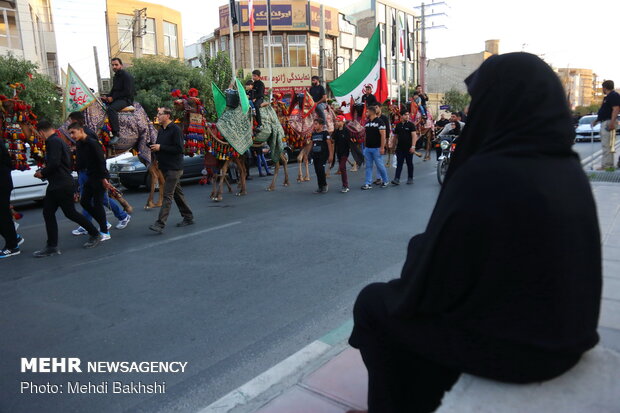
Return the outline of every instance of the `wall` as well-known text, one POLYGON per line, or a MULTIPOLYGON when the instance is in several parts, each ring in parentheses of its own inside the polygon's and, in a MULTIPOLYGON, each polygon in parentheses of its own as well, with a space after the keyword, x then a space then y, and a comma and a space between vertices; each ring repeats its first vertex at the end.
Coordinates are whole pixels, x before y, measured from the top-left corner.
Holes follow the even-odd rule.
POLYGON ((453 88, 463 93, 467 91, 466 87, 464 83, 465 78, 478 68, 491 54, 487 52, 479 52, 481 53, 470 54, 429 60, 426 72, 427 92, 433 92, 444 93, 453 88))
MULTIPOLYGON (((156 4, 132 0, 106 0, 107 16, 108 45, 110 58, 115 57, 120 57, 125 64, 130 64, 133 57, 133 53, 123 52, 119 52, 119 42, 117 13, 134 16, 134 10, 139 9, 146 8, 146 18, 154 18, 155 22, 156 54, 164 56, 164 21, 177 25, 177 51, 179 59, 183 59, 184 55, 181 13, 175 10, 156 4)), ((145 53, 144 56, 150 56, 145 53)))

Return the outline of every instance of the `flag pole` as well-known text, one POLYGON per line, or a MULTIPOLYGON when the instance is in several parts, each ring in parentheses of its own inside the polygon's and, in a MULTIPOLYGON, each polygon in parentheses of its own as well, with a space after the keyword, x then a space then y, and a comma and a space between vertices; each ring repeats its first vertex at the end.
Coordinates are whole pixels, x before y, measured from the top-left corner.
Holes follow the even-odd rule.
POLYGON ((270 89, 269 96, 269 102, 271 102, 273 93, 273 86, 272 65, 272 61, 271 38, 271 1, 267 0, 267 22, 268 28, 267 26, 268 46, 268 62, 269 84, 270 89))
POLYGON ((250 70, 252 71, 255 69, 254 64, 254 50, 253 41, 254 19, 254 7, 253 0, 248 0, 248 19, 250 39, 250 70))
POLYGON ((234 33, 233 35, 234 29, 232 19, 232 15, 233 11, 232 8, 235 0, 229 0, 229 25, 230 47, 230 56, 231 62, 232 74, 231 85, 234 80, 236 76, 235 58, 234 39, 234 33))

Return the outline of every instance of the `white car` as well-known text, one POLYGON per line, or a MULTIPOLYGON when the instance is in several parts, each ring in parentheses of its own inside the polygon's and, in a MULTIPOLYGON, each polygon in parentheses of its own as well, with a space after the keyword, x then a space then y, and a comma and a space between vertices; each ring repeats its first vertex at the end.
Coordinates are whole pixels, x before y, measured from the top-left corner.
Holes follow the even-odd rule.
MULTIPOLYGON (((600 123, 596 124, 593 129, 591 123, 597 119, 597 115, 587 115, 580 118, 575 132, 576 133, 575 140, 577 142, 585 141, 589 142, 592 138, 595 141, 600 141, 600 123)), ((620 116, 618 116, 617 127, 617 132, 620 132, 620 116)))
MULTIPOLYGON (((11 203, 35 201, 40 201, 45 197, 45 193, 47 188, 48 182, 34 177, 34 173, 38 168, 36 163, 27 154, 28 162, 31 169, 23 171, 14 170, 11 173, 14 188, 11 194, 10 201, 11 203)), ((132 157, 131 152, 127 152, 116 157, 107 159, 106 163, 108 170, 114 162, 132 157)), ((73 176, 77 181, 77 173, 73 172, 73 176)))

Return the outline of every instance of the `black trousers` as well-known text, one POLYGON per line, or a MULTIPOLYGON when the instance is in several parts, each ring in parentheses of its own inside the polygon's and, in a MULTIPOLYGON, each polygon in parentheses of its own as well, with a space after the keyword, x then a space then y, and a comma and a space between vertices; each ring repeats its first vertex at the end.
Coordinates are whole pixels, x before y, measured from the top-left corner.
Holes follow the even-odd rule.
POLYGON ((260 108, 264 100, 262 99, 264 98, 257 98, 254 102, 256 115, 255 115, 258 126, 262 126, 262 121, 260 112, 260 108))
POLYGON ((362 290, 354 306, 354 330, 349 342, 352 346, 358 348, 368 372, 368 403, 369 413, 424 413, 433 412, 440 406, 444 393, 450 389, 460 376, 461 372, 430 360, 418 354, 405 344, 390 336, 389 331, 383 328, 391 323, 383 301, 383 284, 371 284, 362 290))
POLYGON ((319 190, 327 186, 325 168, 326 156, 324 156, 320 153, 313 153, 312 156, 315 171, 317 178, 319 190))
POLYGON ((395 175, 395 179, 400 179, 401 173, 403 168, 403 164, 406 160, 407 166, 407 173, 408 179, 412 179, 414 174, 413 155, 409 150, 399 150, 397 149, 395 154, 397 158, 397 165, 395 175))
POLYGON ((118 134, 120 129, 118 116, 118 112, 124 108, 131 105, 131 103, 124 99, 119 99, 112 102, 108 104, 107 109, 107 114, 111 129, 112 133, 115 137, 119 135, 118 134))
POLYGON ((10 198, 11 190, 7 187, 2 187, 0 190, 0 233, 5 241, 5 248, 13 249, 17 247, 17 236, 10 207, 10 198))
POLYGON ((99 224, 101 232, 107 233, 107 221, 103 202, 105 193, 105 189, 102 182, 100 180, 88 178, 83 187, 80 204, 95 220, 99 224))
POLYGON ((74 190, 72 186, 68 186, 62 188, 47 190, 43 206, 43 214, 45 222, 47 234, 47 247, 58 247, 58 227, 55 214, 59 206, 67 218, 85 228, 91 236, 95 236, 100 233, 93 224, 80 213, 75 210, 73 197, 74 195, 74 190))

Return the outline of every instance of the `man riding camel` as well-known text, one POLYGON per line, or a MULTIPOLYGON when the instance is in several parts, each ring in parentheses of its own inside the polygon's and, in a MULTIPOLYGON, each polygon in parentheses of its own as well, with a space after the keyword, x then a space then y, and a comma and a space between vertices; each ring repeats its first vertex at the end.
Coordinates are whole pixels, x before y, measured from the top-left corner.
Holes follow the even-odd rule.
POLYGON ((120 58, 115 57, 111 59, 111 65, 114 72, 113 85, 109 94, 102 97, 102 101, 107 102, 107 114, 111 129, 112 137, 110 144, 114 145, 120 140, 119 131, 119 125, 118 112, 127 107, 133 105, 134 93, 134 80, 132 76, 123 69, 123 64, 120 58))

